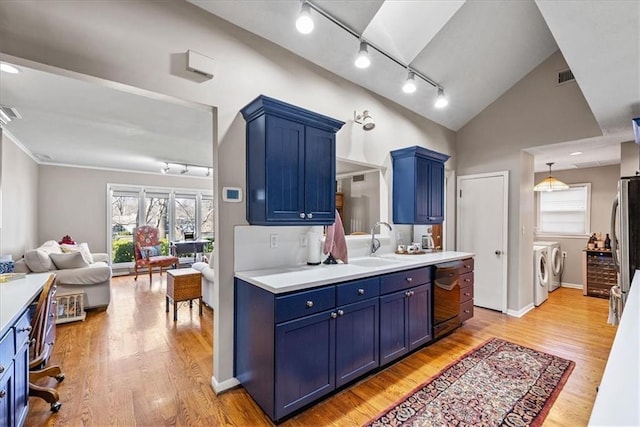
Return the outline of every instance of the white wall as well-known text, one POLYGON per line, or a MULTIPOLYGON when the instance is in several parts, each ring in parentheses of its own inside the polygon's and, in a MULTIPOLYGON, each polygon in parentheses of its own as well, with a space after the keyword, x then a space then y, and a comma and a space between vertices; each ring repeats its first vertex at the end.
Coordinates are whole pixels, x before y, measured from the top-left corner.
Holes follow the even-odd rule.
MULTIPOLYGON (((610 231, 610 219, 612 203, 616 193, 619 176, 619 164, 599 167, 553 171, 553 176, 568 184, 591 183, 590 234, 600 232, 603 236, 610 231)), ((554 241, 560 242, 562 250, 567 252, 563 277, 563 282, 570 284, 583 285, 582 271, 582 252, 586 247, 588 237, 584 236, 576 238, 556 237, 542 237, 536 236, 537 240, 554 241)), ((548 173, 535 173, 535 183, 547 177, 548 173)), ((537 204, 536 202, 535 222, 537 225, 537 204)))
POLYGON ((121 184, 213 190, 213 182, 209 179, 157 174, 150 174, 83 168, 40 165, 39 169, 38 190, 39 205, 43 208, 38 216, 38 243, 48 240, 60 240, 63 235, 69 235, 79 242, 87 242, 93 252, 107 252, 108 244, 107 199, 107 184, 121 184))
POLYGON ((463 127, 457 133, 457 175, 464 175, 509 170, 509 200, 508 309, 518 311, 532 302, 531 292, 533 275, 529 273, 533 252, 529 242, 533 234, 533 216, 528 214, 526 208, 521 208, 521 203, 526 203, 533 198, 533 190, 523 181, 533 174, 531 158, 521 156, 521 151, 526 148, 591 137, 602 134, 576 82, 557 86, 554 81, 558 71, 568 66, 559 50, 551 56, 463 127))
POLYGON ((2 187, 1 218, 2 216, 0 248, 0 254, 12 255, 14 260, 19 259, 26 250, 36 247, 37 242, 38 226, 37 220, 39 211, 37 187, 38 183, 38 164, 20 148, 13 141, 6 133, 2 133, 0 180, 2 187))
MULTIPOLYGON (((260 93, 348 122, 337 135, 337 157, 388 167, 384 180, 390 186, 390 150, 412 145, 420 145, 455 157, 455 138, 454 132, 427 120, 297 57, 291 53, 183 2, 46 2, 26 0, 0 3, 0 36, 3 53, 218 107, 218 128, 214 135, 218 145, 214 147, 214 171, 218 195, 222 186, 245 186, 245 125, 238 111, 260 93), (215 59, 217 68, 213 80, 205 82, 184 70, 184 54, 189 48, 215 59), (374 132, 366 132, 349 122, 355 109, 369 109, 378 123, 374 132)), ((233 361, 233 226, 245 224, 245 205, 224 203, 217 197, 216 246, 225 250, 216 251, 216 290, 219 294, 220 307, 215 313, 214 384, 224 387, 231 384, 233 361)), ((390 197, 389 189, 381 189, 381 199, 390 197)), ((455 158, 447 162, 447 169, 455 169, 455 158)), ((450 219, 452 225, 454 209, 449 209, 450 219)))
POLYGON ((632 176, 636 175, 636 173, 640 171, 640 144, 636 144, 635 142, 625 142, 621 144, 621 154, 620 175, 621 177, 632 176))

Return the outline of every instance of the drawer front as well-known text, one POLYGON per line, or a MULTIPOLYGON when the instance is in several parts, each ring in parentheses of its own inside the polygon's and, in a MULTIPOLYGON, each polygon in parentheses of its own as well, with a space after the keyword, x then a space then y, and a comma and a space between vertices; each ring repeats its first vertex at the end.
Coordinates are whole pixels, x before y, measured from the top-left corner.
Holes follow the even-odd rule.
POLYGON ((380 281, 379 277, 378 277, 354 281, 337 285, 336 288, 336 305, 339 306, 345 305, 354 302, 378 296, 380 292, 380 281))
MULTIPOLYGON (((29 341, 30 331, 31 333, 31 327, 28 312, 25 312, 21 317, 16 323, 15 328, 15 348, 18 349, 25 343, 29 341)), ((52 312, 55 313, 55 311, 52 312)))
POLYGON ((468 285, 470 286, 461 287, 460 290, 460 303, 464 303, 465 302, 473 299, 474 294, 473 285, 468 285))
POLYGON ((420 268, 393 273, 381 276, 380 281, 380 294, 382 295, 424 284, 431 282, 431 267, 423 267, 420 268))
POLYGON ((15 354, 14 339, 14 331, 12 327, 0 340, 0 376, 7 372, 8 369, 12 369, 11 365, 13 358, 15 354))
POLYGON ((460 305, 460 318, 461 322, 463 322, 473 317, 474 308, 473 304, 473 300, 468 300, 470 301, 465 302, 460 305))
POLYGON ((474 260, 473 258, 470 258, 462 260, 462 266, 460 269, 460 273, 463 274, 474 270, 474 260))
POLYGON ((276 297, 275 306, 275 310, 276 314, 275 319, 276 323, 282 322, 305 316, 334 308, 335 306, 335 285, 308 291, 299 292, 281 297, 276 297))

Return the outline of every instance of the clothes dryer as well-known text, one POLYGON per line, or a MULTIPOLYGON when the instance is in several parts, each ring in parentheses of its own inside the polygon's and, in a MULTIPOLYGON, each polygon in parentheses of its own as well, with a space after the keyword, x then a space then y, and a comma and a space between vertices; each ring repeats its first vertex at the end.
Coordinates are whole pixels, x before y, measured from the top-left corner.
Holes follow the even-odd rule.
POLYGON ((533 250, 534 254, 533 258, 534 262, 534 302, 535 306, 539 306, 548 298, 549 282, 549 271, 547 261, 548 247, 544 246, 534 246, 533 250))
POLYGON ((564 259, 562 255, 561 246, 559 242, 547 241, 536 241, 533 245, 541 246, 545 246, 548 248, 547 263, 549 270, 549 292, 553 291, 557 289, 561 286, 561 277, 564 266, 564 259))

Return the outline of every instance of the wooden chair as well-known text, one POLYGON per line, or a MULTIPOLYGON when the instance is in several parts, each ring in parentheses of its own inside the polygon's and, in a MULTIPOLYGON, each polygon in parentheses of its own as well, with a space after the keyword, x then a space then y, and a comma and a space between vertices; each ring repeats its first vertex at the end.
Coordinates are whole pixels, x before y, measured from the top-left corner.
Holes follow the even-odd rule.
POLYGON ((53 377, 60 383, 65 377, 58 365, 45 367, 52 352, 56 333, 56 302, 54 298, 56 287, 54 283, 54 275, 51 275, 45 285, 37 303, 31 323, 30 341, 31 339, 29 370, 29 396, 39 397, 50 403, 52 412, 58 412, 61 406, 58 393, 55 389, 34 384, 38 380, 45 377, 53 377))
POLYGON ((161 276, 163 267, 169 267, 177 265, 179 261, 177 257, 169 255, 162 255, 160 252, 160 243, 158 229, 149 225, 143 225, 134 229, 133 237, 134 239, 134 249, 135 263, 134 268, 135 272, 135 276, 134 280, 137 280, 138 274, 138 268, 148 268, 150 283, 151 285, 152 273, 153 267, 159 267, 161 276))

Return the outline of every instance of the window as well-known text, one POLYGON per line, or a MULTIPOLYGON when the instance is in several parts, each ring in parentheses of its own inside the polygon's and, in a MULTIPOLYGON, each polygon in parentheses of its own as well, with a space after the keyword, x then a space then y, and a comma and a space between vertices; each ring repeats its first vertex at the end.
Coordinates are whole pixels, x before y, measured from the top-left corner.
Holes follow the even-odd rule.
POLYGON ((590 226, 589 222, 590 208, 590 184, 572 184, 569 189, 564 191, 542 192, 537 193, 538 197, 538 234, 570 236, 583 237, 589 234, 590 226))
MULTIPOLYGON (((111 231, 110 250, 114 267, 125 267, 134 262, 133 231, 139 224, 147 224, 158 228, 162 245, 162 254, 169 254, 169 241, 183 240, 185 231, 193 232, 195 237, 214 242, 213 203, 213 196, 212 192, 165 188, 118 185, 108 185, 109 198, 108 227, 111 231)), ((211 252, 209 243, 205 251, 211 252)))

